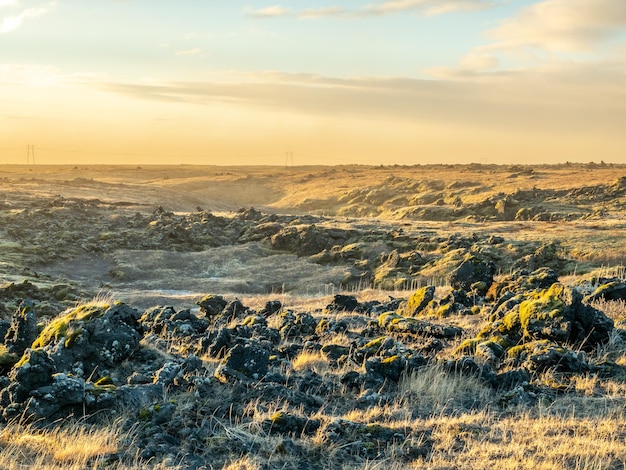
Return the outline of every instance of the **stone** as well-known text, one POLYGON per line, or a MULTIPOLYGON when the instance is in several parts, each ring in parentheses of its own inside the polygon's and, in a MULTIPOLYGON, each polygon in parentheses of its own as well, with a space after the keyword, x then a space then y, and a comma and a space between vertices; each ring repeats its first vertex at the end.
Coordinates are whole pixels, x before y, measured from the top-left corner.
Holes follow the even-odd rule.
POLYGON ((37 323, 37 318, 33 310, 33 303, 25 299, 22 303, 12 318, 11 323, 4 338, 4 342, 7 348, 8 352, 19 357, 23 354, 26 349, 30 347, 37 337, 38 332, 37 323))
POLYGON ((239 344, 234 346, 227 354, 218 367, 214 376, 222 382, 260 380, 264 377, 268 370, 269 354, 267 350, 255 343, 243 345, 239 344))
POLYGON ((210 294, 203 297, 197 304, 200 308, 200 311, 204 313, 208 317, 214 317, 222 313, 222 312, 228 303, 222 296, 210 294))
POLYGON ((419 315, 428 305, 434 298, 436 288, 433 286, 425 286, 414 292, 409 298, 403 312, 404 315, 412 317, 419 315))

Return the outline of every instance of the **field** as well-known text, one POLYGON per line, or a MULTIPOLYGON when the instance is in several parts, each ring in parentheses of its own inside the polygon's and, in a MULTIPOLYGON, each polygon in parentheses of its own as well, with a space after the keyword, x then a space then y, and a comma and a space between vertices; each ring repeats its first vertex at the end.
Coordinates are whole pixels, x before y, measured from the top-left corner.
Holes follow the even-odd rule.
POLYGON ((465 165, 296 167, 110 166, 0 166, 0 412, 0 468, 228 469, 381 468, 626 469, 626 166, 591 163, 542 166, 465 165))

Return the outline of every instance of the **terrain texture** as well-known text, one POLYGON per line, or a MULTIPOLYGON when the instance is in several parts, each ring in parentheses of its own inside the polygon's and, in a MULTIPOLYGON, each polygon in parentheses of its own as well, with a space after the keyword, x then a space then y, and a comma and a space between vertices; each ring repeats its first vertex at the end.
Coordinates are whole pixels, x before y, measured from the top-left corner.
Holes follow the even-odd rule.
POLYGON ((0 468, 268 468, 521 468, 624 469, 626 464, 626 243, 626 166, 599 164, 555 166, 466 166, 294 167, 0 167, 0 410, 5 427, 0 434, 0 468), (93 443, 65 453, 71 442, 93 443))

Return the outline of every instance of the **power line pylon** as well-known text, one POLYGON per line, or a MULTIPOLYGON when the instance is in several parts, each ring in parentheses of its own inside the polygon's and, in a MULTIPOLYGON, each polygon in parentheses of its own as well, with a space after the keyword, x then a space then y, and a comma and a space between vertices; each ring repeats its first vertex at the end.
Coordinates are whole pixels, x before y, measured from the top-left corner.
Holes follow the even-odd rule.
POLYGON ((35 146, 33 145, 28 145, 27 148, 27 166, 31 164, 31 160, 32 161, 32 165, 35 165, 35 146))

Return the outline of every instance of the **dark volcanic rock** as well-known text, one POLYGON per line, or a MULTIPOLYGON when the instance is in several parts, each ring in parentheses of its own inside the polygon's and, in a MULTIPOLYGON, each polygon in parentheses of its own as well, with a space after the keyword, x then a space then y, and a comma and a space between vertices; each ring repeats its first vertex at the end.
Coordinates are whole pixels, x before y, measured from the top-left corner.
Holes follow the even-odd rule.
POLYGON ((21 357, 25 350, 30 347, 35 340, 38 334, 37 323, 37 318, 33 310, 32 302, 25 300, 20 306, 13 317, 8 330, 4 338, 4 342, 9 352, 10 353, 21 357))
POLYGON ((107 304, 87 304, 69 310, 53 321, 45 328, 33 344, 33 348, 43 348, 54 361, 59 372, 70 373, 80 377, 100 376, 104 369, 117 365, 132 355, 138 347, 142 334, 138 311, 122 303, 117 303, 111 306, 107 304))
POLYGON ((207 317, 213 317, 221 314, 224 309, 228 303, 222 296, 218 295, 214 295, 210 294, 202 298, 197 304, 200 308, 201 311, 207 315, 207 317))
POLYGON ((559 281, 558 276, 553 269, 547 267, 543 267, 531 272, 524 269, 518 270, 496 282, 493 283, 487 292, 486 296, 488 300, 497 300, 499 304, 503 302, 499 299, 505 294, 509 292, 516 294, 539 289, 544 289, 548 288, 559 281))
POLYGON ((332 302, 326 306, 326 309, 332 311, 353 311, 357 310, 360 306, 355 296, 348 295, 336 294, 334 297, 332 302))
POLYGON ((585 298, 585 302, 593 302, 600 299, 611 301, 614 300, 626 300, 626 281, 614 280, 604 283, 597 287, 595 291, 585 298))
POLYGON ((467 255, 461 264, 448 275, 448 280, 453 288, 468 291, 472 289, 472 286, 478 283, 485 283, 485 291, 493 282, 493 277, 496 271, 495 263, 481 259, 474 255, 467 255))
POLYGON ((416 316, 420 314, 428 305, 434 298, 436 288, 433 286, 426 286, 419 289, 410 296, 404 309, 404 314, 408 316, 416 316))
POLYGON ((261 346, 255 343, 243 345, 236 345, 229 351, 216 371, 215 376, 222 382, 259 380, 263 378, 268 370, 268 364, 269 354, 267 350, 261 346))
POLYGON ((271 245, 273 249, 292 252, 300 256, 310 256, 329 248, 334 244, 333 240, 325 230, 321 229, 314 225, 296 227, 290 226, 284 228, 270 238, 271 245))

